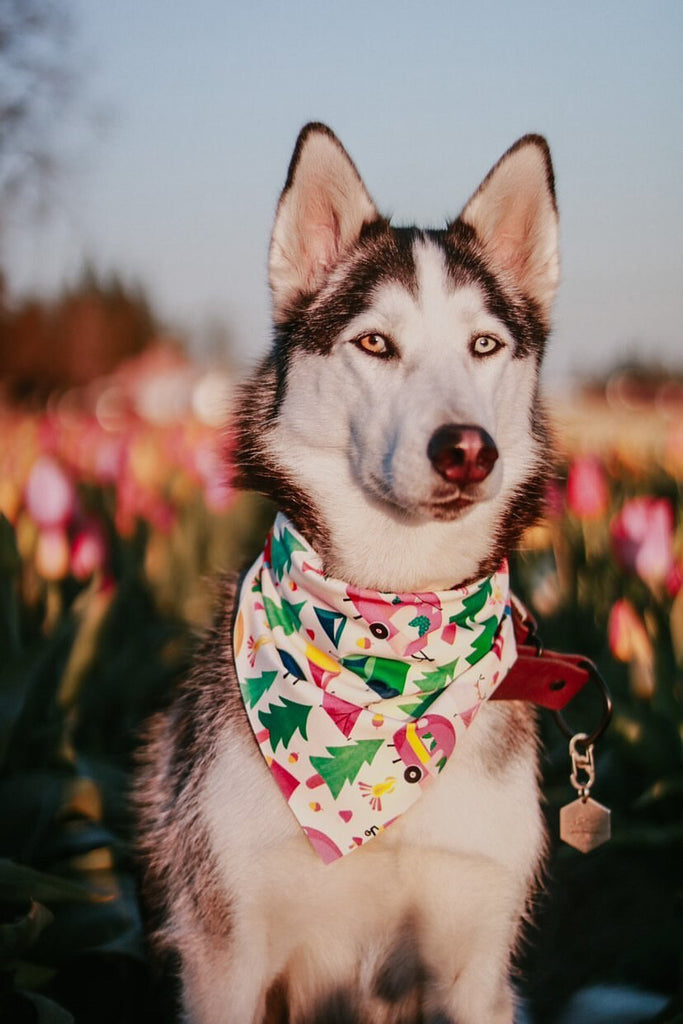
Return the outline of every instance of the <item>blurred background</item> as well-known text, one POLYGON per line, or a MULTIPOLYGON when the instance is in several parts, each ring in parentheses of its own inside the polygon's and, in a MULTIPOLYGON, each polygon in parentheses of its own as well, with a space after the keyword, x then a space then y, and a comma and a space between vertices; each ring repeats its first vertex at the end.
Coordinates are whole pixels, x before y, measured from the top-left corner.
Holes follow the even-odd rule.
MULTIPOLYGON (((457 213, 489 168, 517 137, 530 131, 546 134, 554 156, 562 229, 563 278, 544 382, 558 440, 558 463, 543 522, 529 532, 512 566, 516 590, 538 617, 546 645, 594 658, 615 696, 614 722, 597 750, 596 799, 612 807, 614 839, 588 856, 558 843, 557 808, 572 799, 566 743, 549 716, 542 716, 544 787, 553 854, 526 946, 519 958, 520 1024, 683 1021, 681 958, 683 563, 680 499, 683 476, 682 201, 683 6, 676 0, 555 3, 425 2, 269 3, 0 0, 0 1020, 106 1024, 172 1020, 174 985, 145 950, 127 793, 143 721, 168 700, 187 667, 199 632, 211 622, 215 574, 240 567, 258 550, 273 512, 265 502, 231 487, 231 411, 236 381, 269 344, 266 256, 273 213, 299 127, 311 118, 328 122, 348 148, 380 209, 399 223, 442 224, 457 213)), ((589 695, 571 717, 583 729, 600 711, 589 695)))

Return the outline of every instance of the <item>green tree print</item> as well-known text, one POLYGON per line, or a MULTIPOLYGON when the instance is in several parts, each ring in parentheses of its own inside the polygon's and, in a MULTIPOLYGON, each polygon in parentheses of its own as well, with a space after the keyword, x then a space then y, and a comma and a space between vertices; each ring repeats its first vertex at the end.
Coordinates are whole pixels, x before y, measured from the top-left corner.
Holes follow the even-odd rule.
POLYGON ((271 564, 274 572, 278 580, 281 580, 285 571, 289 571, 291 568, 293 554, 298 551, 305 551, 306 549, 286 527, 278 538, 274 530, 271 541, 271 564))
POLYGON ((361 768, 366 764, 371 764, 378 750, 384 744, 382 739, 376 740, 361 740, 353 744, 326 748, 331 757, 311 757, 310 760, 313 767, 323 778, 335 799, 339 796, 344 784, 353 782, 361 768))
POLYGON ((458 614, 450 618, 448 622, 454 622, 457 626, 468 629, 472 629, 476 623, 476 616, 485 606, 492 593, 492 587, 491 578, 486 578, 474 593, 463 599, 463 610, 458 614))
POLYGON ((282 704, 269 704, 268 711, 260 712, 258 717, 263 726, 268 730, 272 750, 275 751, 279 743, 283 743, 283 748, 287 748, 295 732, 299 731, 303 739, 307 739, 306 726, 311 707, 283 697, 282 704))
POLYGON ((265 671, 257 678, 246 678, 240 685, 243 698, 249 707, 253 708, 273 683, 277 675, 277 671, 265 671))
POLYGON ((305 605, 305 601, 297 604, 291 604, 283 598, 281 607, 269 597, 264 596, 263 599, 266 616, 269 624, 272 630, 278 625, 283 628, 285 635, 289 635, 299 631, 301 623, 300 616, 301 610, 305 605))

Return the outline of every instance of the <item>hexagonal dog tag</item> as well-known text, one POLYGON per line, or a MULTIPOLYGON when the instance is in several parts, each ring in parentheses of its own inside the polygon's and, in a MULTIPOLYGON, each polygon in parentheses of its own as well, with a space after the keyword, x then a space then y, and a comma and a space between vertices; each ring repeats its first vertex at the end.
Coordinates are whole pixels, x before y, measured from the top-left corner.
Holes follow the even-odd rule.
POLYGON ((561 839, 581 852, 587 853, 609 840, 611 836, 610 810, 588 797, 584 799, 579 798, 560 810, 560 835, 561 839))

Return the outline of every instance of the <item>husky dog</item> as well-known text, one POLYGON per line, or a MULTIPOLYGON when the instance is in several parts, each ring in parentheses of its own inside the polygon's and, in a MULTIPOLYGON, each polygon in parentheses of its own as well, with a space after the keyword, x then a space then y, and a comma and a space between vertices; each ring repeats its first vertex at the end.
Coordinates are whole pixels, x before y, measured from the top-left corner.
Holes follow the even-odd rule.
MULTIPOLYGON (((451 589, 493 572, 540 510, 550 442, 537 384, 558 277, 557 216, 551 160, 545 139, 528 134, 504 154, 455 220, 443 229, 395 228, 377 211, 350 157, 328 127, 309 123, 298 139, 277 211, 268 260, 275 328, 273 349, 243 388, 235 465, 242 483, 268 494, 320 557, 326 574, 359 589, 411 593, 451 589)), ((515 1013, 510 964, 543 858, 545 840, 539 803, 535 720, 526 703, 485 703, 442 773, 409 810, 363 847, 328 864, 319 858, 286 804, 254 738, 236 676, 232 649, 236 584, 225 583, 221 610, 190 677, 168 712, 153 721, 137 790, 148 892, 159 913, 158 943, 175 953, 180 970, 184 1019, 195 1024, 392 1024, 511 1024, 515 1013)))

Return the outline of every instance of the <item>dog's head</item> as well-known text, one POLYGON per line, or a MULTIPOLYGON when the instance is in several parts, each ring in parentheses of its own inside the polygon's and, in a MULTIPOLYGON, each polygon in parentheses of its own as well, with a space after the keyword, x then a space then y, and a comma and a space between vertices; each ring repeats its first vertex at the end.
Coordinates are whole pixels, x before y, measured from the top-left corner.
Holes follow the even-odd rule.
POLYGON ((242 481, 272 496, 322 554, 329 571, 359 585, 394 590, 452 585, 493 567, 539 510, 549 441, 537 395, 538 375, 558 279, 557 218, 550 153, 542 137, 524 136, 502 157, 456 219, 443 230, 396 229, 378 213, 353 164, 336 137, 323 125, 309 124, 299 136, 276 214, 269 263, 275 327, 274 348, 245 387, 236 464, 242 481))

